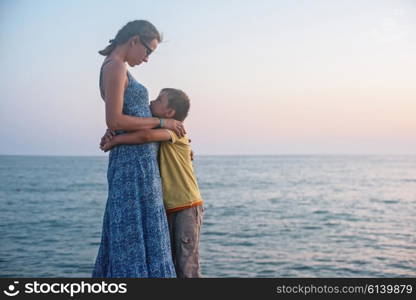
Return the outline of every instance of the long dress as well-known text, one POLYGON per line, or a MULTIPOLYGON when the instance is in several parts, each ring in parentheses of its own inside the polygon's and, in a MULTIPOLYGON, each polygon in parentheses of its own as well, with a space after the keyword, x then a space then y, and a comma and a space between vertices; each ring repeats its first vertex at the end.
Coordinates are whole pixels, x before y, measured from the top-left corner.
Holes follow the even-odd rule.
MULTIPOLYGON (((177 277, 172 260, 169 233, 163 201, 161 181, 157 159, 158 143, 150 143, 141 145, 120 145, 112 149, 109 156, 109 162, 107 175, 108 183, 108 197, 104 216, 101 242, 92 276, 103 278, 156 278, 177 277)), ((139 117, 151 117, 148 95, 146 88, 135 80, 131 74, 127 71, 128 85, 124 94, 123 114, 139 117)))

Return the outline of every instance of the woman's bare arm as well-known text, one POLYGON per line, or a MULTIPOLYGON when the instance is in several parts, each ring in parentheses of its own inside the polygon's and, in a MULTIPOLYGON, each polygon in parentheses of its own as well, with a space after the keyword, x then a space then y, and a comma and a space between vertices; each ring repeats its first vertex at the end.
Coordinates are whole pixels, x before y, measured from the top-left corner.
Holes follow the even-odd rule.
POLYGON ((112 130, 136 130, 153 128, 158 126, 159 122, 159 118, 142 118, 129 116, 122 113, 124 97, 124 93, 128 78, 126 72, 126 67, 124 63, 119 61, 111 61, 103 68, 103 82, 105 98, 106 122, 108 127, 112 130))
MULTIPOLYGON (((119 130, 132 131, 144 129, 150 129, 159 126, 160 122, 159 118, 146 118, 130 116, 123 114, 122 109, 123 109, 124 93, 128 81, 126 67, 124 63, 119 61, 111 61, 103 69, 103 82, 105 98, 106 122, 109 129, 114 130, 119 130)), ((182 136, 186 133, 182 123, 176 120, 170 119, 165 119, 164 128, 170 129, 180 136, 182 136)))

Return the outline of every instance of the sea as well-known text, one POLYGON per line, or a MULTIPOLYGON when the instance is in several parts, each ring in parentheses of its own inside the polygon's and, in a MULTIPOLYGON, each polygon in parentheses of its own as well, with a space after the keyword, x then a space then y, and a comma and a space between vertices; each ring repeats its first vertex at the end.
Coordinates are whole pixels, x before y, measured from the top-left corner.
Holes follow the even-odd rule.
MULTIPOLYGON (((204 277, 226 278, 338 277, 416 277, 416 156, 327 156, 282 156, 196 156, 193 163, 205 204, 204 219, 201 231, 201 269, 204 277)), ((0 277, 90 277, 100 243, 103 217, 107 194, 106 174, 108 157, 18 156, 0 156, 0 277)))

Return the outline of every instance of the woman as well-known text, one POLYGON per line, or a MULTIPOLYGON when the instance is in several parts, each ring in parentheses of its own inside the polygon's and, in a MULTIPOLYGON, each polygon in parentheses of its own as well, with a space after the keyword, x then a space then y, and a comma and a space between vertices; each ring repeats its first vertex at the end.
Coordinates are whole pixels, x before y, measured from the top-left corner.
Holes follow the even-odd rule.
MULTIPOLYGON (((107 177, 108 181, 108 196, 103 223, 102 238, 92 277, 176 277, 171 255, 169 233, 163 204, 161 184, 157 160, 157 143, 139 145, 119 145, 110 151, 107 177)), ((149 21, 137 20, 126 24, 105 49, 98 52, 106 57, 101 68, 100 77, 100 93, 105 102, 107 127, 118 134, 128 131, 153 128, 161 126, 171 129, 181 136, 185 133, 182 123, 172 119, 160 119, 151 117, 147 89, 135 80, 126 68, 126 62, 132 67, 148 61, 150 54, 156 49, 161 38, 156 28, 149 21)))

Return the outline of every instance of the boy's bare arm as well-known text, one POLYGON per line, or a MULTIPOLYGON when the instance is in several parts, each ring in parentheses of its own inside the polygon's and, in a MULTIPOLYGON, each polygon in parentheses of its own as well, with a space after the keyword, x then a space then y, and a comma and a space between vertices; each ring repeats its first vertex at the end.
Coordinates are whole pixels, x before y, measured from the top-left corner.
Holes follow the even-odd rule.
POLYGON ((169 133, 166 129, 150 129, 148 130, 140 130, 127 133, 115 136, 109 141, 105 143, 100 148, 105 151, 109 150, 115 146, 123 144, 141 144, 146 143, 164 141, 168 141, 172 139, 169 133))
POLYGON ((169 133, 166 129, 150 129, 146 130, 140 130, 116 136, 120 138, 118 144, 140 144, 154 142, 168 141, 172 139, 169 133))

